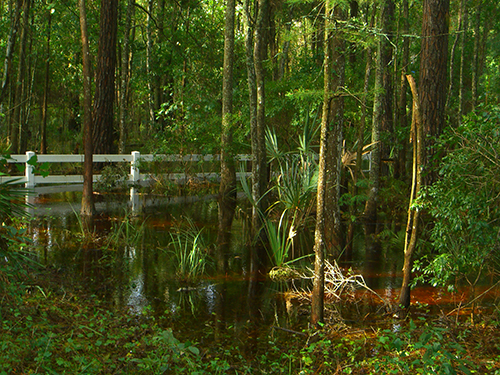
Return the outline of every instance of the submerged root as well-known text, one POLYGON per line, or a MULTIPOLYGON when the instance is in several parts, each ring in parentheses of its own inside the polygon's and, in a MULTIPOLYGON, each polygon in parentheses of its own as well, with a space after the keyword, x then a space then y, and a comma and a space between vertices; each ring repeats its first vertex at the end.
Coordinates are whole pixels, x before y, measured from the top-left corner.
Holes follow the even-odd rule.
MULTIPOLYGON (((344 298, 346 294, 352 298, 356 298, 355 291, 359 289, 363 289, 377 297, 383 303, 385 307, 390 307, 390 303, 379 294, 368 286, 361 274, 356 274, 349 270, 346 272, 339 267, 336 261, 332 263, 325 261, 325 298, 329 300, 340 300, 344 298)), ((311 298, 311 290, 300 290, 294 289, 288 293, 295 295, 295 298, 305 301, 310 302, 311 298)), ((309 275, 301 274, 301 279, 312 279, 314 274, 313 269, 308 269, 309 275)))
POLYGON ((359 288, 363 289, 371 293, 380 299, 383 304, 387 306, 390 306, 389 302, 368 286, 361 274, 355 274, 349 269, 346 275, 334 260, 333 266, 330 262, 326 261, 325 266, 325 293, 328 295, 337 299, 341 299, 341 295, 345 292, 349 293, 353 296, 354 291, 359 288))

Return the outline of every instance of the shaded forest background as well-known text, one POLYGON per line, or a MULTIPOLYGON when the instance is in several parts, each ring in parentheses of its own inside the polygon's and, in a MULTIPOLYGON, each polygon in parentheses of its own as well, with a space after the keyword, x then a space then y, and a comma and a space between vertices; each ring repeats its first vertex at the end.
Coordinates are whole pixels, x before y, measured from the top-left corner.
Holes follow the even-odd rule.
MULTIPOLYGON (((107 145, 106 152, 183 152, 220 153, 224 35, 224 3, 208 1, 122 1, 117 3, 117 38, 114 118, 105 124, 112 129, 112 142, 107 145)), ((1 2, 0 47, 4 53, 1 93, 1 137, 4 149, 16 154, 31 150, 53 153, 74 153, 83 151, 81 136, 83 89, 79 18, 77 1, 49 1, 12 0, 1 2)), ((421 43, 422 1, 395 1, 388 26, 381 25, 378 15, 381 7, 370 2, 341 1, 343 10, 338 24, 345 42, 345 76, 343 84, 345 150, 354 150, 360 126, 365 144, 370 143, 370 121, 373 105, 377 43, 380 39, 390 41, 387 54, 391 120, 383 131, 387 164, 397 178, 406 178, 411 101, 411 92, 402 78, 406 74, 419 75, 421 43), (366 92, 364 87, 367 63, 373 65, 366 92)), ((294 142, 307 120, 322 106, 325 9, 323 2, 271 1, 263 39, 265 44, 266 126, 274 129, 283 147, 296 148, 294 142)), ((458 125, 462 116, 480 105, 497 103, 499 92, 497 3, 493 1, 464 1, 452 1, 449 14, 448 63, 446 79, 438 84, 446 90, 446 125, 458 125)), ((234 102, 234 147, 240 152, 249 152, 249 109, 245 60, 244 4, 237 4, 235 29, 234 102)), ((87 3, 87 11, 92 74, 96 74, 100 10, 99 1, 87 3)), ((250 20, 255 22, 255 4, 250 4, 250 20)))
MULTIPOLYGON (((90 84, 93 153, 128 153, 134 149, 146 153, 222 153, 219 246, 226 244, 234 210, 235 176, 231 159, 235 153, 253 153, 251 195, 255 204, 252 215, 253 237, 264 236, 263 212, 273 219, 272 210, 281 199, 279 178, 270 182, 269 166, 275 170, 288 163, 281 176, 292 176, 294 162, 301 171, 293 179, 308 182, 307 193, 317 190, 316 210, 311 200, 287 207, 273 217, 287 214, 291 229, 312 229, 307 217, 316 212, 316 275, 321 276, 324 252, 337 256, 352 251, 353 223, 362 220, 367 238, 367 252, 380 241, 381 223, 396 233, 405 227, 406 216, 420 206, 433 215, 436 224, 424 236, 441 250, 428 255, 430 262, 416 266, 442 280, 460 275, 467 279, 469 266, 481 274, 487 258, 495 265, 494 251, 497 247, 498 199, 489 193, 499 191, 494 175, 498 167, 494 126, 498 122, 499 78, 498 4, 495 0, 353 1, 247 1, 224 4, 213 1, 106 1, 98 2, 10 0, 1 2, 0 49, 5 51, 0 95, 1 147, 4 153, 23 153, 29 149, 42 153, 83 153, 85 98, 84 82, 90 84), (81 15, 86 13, 89 53, 82 57, 81 15), (318 176, 313 177, 308 167, 310 152, 319 153, 318 176), (371 151, 370 174, 362 172, 361 154, 371 151), (278 187, 278 200, 272 205, 265 190, 272 186, 278 187), (455 253, 449 251, 450 242, 456 233, 461 240, 455 253), (464 201, 468 194, 485 191, 479 200, 464 201), (282 158, 292 151, 300 153, 301 159, 282 158), (464 185, 457 184, 457 176, 464 176, 464 185), (481 243, 487 229, 489 242, 481 243), (91 57, 87 71, 84 57, 91 57), (426 143, 417 153, 418 142, 426 143)), ((410 275, 417 238, 418 215, 407 223, 405 274, 410 275)), ((256 247, 252 259, 268 258, 263 248, 256 247)), ((409 294, 401 294, 399 304, 409 305, 409 294)), ((313 295, 322 295, 322 285, 315 285, 313 295)))

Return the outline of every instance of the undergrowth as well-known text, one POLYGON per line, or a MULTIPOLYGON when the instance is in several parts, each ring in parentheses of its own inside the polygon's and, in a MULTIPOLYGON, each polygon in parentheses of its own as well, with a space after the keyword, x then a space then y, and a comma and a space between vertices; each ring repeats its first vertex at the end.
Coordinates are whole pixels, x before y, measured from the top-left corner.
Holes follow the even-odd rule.
POLYGON ((173 322, 168 317, 155 315, 150 308, 138 316, 112 306, 96 295, 87 293, 62 279, 54 269, 32 267, 24 269, 24 279, 10 279, 10 291, 17 290, 16 298, 5 298, 5 289, 2 298, 2 322, 0 328, 0 374, 253 374, 500 374, 500 341, 496 334, 498 317, 473 325, 468 322, 442 319, 430 322, 423 318, 406 322, 401 320, 387 321, 387 329, 366 327, 358 328, 345 325, 326 326, 320 331, 305 330, 297 332, 260 327, 261 333, 258 337, 248 336, 246 340, 235 341, 228 322, 207 322, 206 329, 181 340, 173 322))

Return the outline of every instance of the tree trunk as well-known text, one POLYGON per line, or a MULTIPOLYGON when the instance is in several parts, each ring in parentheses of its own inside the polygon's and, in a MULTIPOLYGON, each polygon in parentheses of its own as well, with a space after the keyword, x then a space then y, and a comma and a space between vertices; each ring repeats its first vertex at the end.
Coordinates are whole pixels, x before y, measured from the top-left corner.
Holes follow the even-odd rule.
POLYGON ((325 11, 324 54, 324 92, 321 127, 319 167, 317 190, 317 198, 315 238, 314 251, 315 256, 311 311, 311 323, 315 325, 324 321, 324 275, 325 249, 327 245, 327 239, 326 232, 339 229, 336 223, 333 227, 327 226, 327 222, 332 225, 327 218, 327 210, 332 209, 326 205, 329 198, 330 203, 338 208, 338 197, 334 194, 328 198, 327 191, 328 187, 333 182, 339 186, 340 174, 340 156, 338 144, 341 134, 341 119, 343 103, 340 95, 337 91, 343 83, 343 70, 344 66, 343 43, 340 33, 338 21, 342 19, 340 7, 332 8, 331 2, 325 2, 325 11), (327 169, 329 164, 327 160, 328 156, 336 158, 330 166, 334 168, 333 173, 327 169), (336 148, 330 152, 329 148, 336 148))
POLYGON ((380 19, 380 23, 383 30, 383 35, 378 40, 375 80, 375 94, 373 108, 372 133, 371 141, 373 145, 371 156, 370 182, 371 186, 365 206, 364 216, 365 224, 365 233, 367 237, 373 237, 377 230, 377 214, 378 198, 380 186, 382 153, 384 152, 384 146, 381 137, 381 132, 391 130, 392 126, 392 84, 390 66, 392 51, 390 45, 390 41, 386 35, 391 30, 394 12, 394 5, 392 0, 385 0, 382 4, 380 19))
MULTIPOLYGON (((395 5, 394 0, 386 0, 382 12, 382 26, 384 35, 381 41, 381 55, 383 65, 382 86, 383 92, 381 97, 382 103, 381 126, 381 130, 390 142, 381 142, 381 158, 387 162, 391 157, 391 148, 390 141, 395 142, 394 115, 394 72, 393 53, 395 18, 395 5)), ((380 163, 382 175, 388 175, 389 171, 388 167, 389 163, 380 163)))
POLYGON ((482 2, 479 2, 476 9, 476 15, 474 29, 474 47, 473 51, 472 72, 472 85, 471 92, 472 90, 471 100, 472 110, 474 110, 477 104, 478 96, 477 92, 478 88, 479 72, 479 53, 481 41, 481 35, 480 31, 481 27, 482 2))
POLYGON ((425 162, 428 167, 425 185, 430 185, 437 177, 436 167, 428 162, 434 155, 434 140, 440 136, 445 124, 446 83, 447 75, 448 35, 449 0, 424 0, 423 9, 422 41, 419 92, 421 116, 423 131, 426 136, 427 159, 425 162))
MULTIPOLYGON (((397 110, 397 123, 400 129, 407 129, 408 124, 407 103, 407 78, 406 80, 407 67, 409 63, 410 43, 410 38, 408 37, 409 31, 409 5, 408 0, 403 0, 403 25, 402 29, 403 37, 402 55, 401 66, 400 79, 399 94, 397 110)), ((403 141, 402 146, 398 151, 398 156, 395 165, 395 173, 394 171, 395 178, 404 179, 406 178, 406 161, 407 145, 406 141, 403 141)))
MULTIPOLYGON (((459 41, 461 37, 463 38, 465 37, 464 24, 464 15, 466 12, 465 6, 466 4, 466 0, 461 0, 461 3, 459 11, 459 16, 457 30, 450 54, 449 83, 448 90, 445 107, 448 114, 449 111, 450 101, 453 95, 454 71, 454 61, 455 51, 459 41)), ((463 62, 463 49, 462 47, 461 60, 463 62)))
POLYGON ((46 134, 47 120, 48 98, 49 90, 49 84, 50 62, 50 48, 51 26, 52 16, 54 9, 49 9, 48 11, 47 30, 47 34, 45 64, 45 73, 44 90, 42 108, 41 138, 40 151, 41 154, 47 154, 47 138, 46 134))
POLYGON ((236 205, 236 175, 234 155, 232 142, 233 120, 232 116, 233 112, 233 76, 234 54, 234 36, 235 14, 235 0, 228 0, 226 5, 225 22, 225 32, 224 55, 222 100, 222 123, 221 146, 221 180, 219 190, 218 236, 217 241, 218 246, 217 263, 217 267, 220 272, 225 272, 227 268, 227 254, 229 249, 230 239, 230 233, 236 205))
POLYGON ((424 156, 424 142, 419 104, 418 91, 413 77, 408 74, 407 78, 410 84, 413 96, 413 114, 411 136, 410 142, 414 143, 413 152, 413 176, 411 193, 408 214, 408 221, 406 230, 404 256, 403 277, 402 287, 399 296, 398 305, 403 308, 408 308, 410 305, 410 287, 413 259, 413 255, 415 251, 418 237, 418 228, 419 210, 412 207, 414 200, 418 197, 422 183, 422 171, 424 156))
POLYGON ((325 44, 329 54, 325 56, 325 60, 329 60, 324 73, 328 75, 325 87, 329 96, 329 110, 327 122, 328 134, 327 139, 328 145, 326 149, 326 179, 324 222, 325 228, 324 239, 325 251, 329 254, 339 255, 343 248, 346 237, 342 238, 341 222, 340 207, 339 203, 342 171, 342 154, 344 106, 344 99, 340 92, 344 84, 345 58, 345 43, 341 35, 340 25, 339 21, 346 18, 339 6, 325 16, 333 18, 325 21, 325 44))
POLYGON ((463 23, 462 31, 461 36, 461 48, 460 61, 459 84, 458 107, 458 119, 457 123, 461 125, 463 114, 464 116, 465 95, 466 89, 464 80, 465 80, 465 63, 466 58, 465 56, 468 25, 468 11, 467 6, 464 6, 463 23))
POLYGON ((151 127, 151 134, 153 131, 153 125, 155 122, 155 113, 154 98, 153 79, 151 67, 152 63, 152 47, 153 43, 151 25, 151 20, 153 9, 153 0, 149 0, 147 19, 147 33, 146 56, 146 68, 148 91, 148 99, 149 119, 151 127))
MULTIPOLYGON (((364 134, 366 126, 367 109, 367 105, 369 93, 369 85, 372 66, 372 50, 369 46, 365 52, 365 62, 366 60, 362 100, 361 101, 361 116, 357 131, 357 139, 356 162, 353 175, 353 180, 351 186, 351 190, 352 196, 357 196, 359 190, 357 184, 362 168, 362 158, 364 143, 364 134)), ((350 220, 347 233, 346 246, 343 255, 345 259, 349 261, 351 258, 353 247, 355 225, 355 221, 350 220)), ((370 21, 370 27, 373 28, 375 19, 376 7, 374 3, 370 21)), ((351 217, 356 216, 357 208, 354 204, 349 207, 351 217)))
POLYGON ((100 25, 98 53, 96 72, 96 85, 93 112, 93 152, 96 154, 107 154, 112 153, 115 149, 114 143, 116 138, 114 127, 115 76, 116 58, 117 18, 117 10, 118 0, 101 0, 100 25))
POLYGON ((10 137, 11 139, 11 152, 21 154, 21 140, 23 111, 25 107, 23 97, 23 88, 26 83, 26 49, 28 38, 29 15, 31 6, 31 0, 25 0, 23 4, 23 23, 20 37, 19 54, 19 59, 17 77, 14 93, 14 102, 13 100, 14 107, 12 112, 10 137))
POLYGON ((83 121, 84 147, 84 152, 85 156, 84 163, 84 179, 81 212, 81 216, 93 216, 95 211, 93 197, 93 186, 92 182, 93 178, 92 147, 92 114, 91 91, 91 68, 89 47, 87 25, 85 0, 79 0, 80 24, 81 34, 83 69, 83 91, 84 97, 83 108, 84 112, 83 121))
POLYGON ((2 83, 0 97, 0 103, 2 103, 5 97, 10 80, 10 77, 12 69, 12 62, 15 44, 19 27, 21 12, 22 4, 22 0, 16 0, 14 4, 14 8, 11 13, 11 19, 9 35, 6 48, 6 55, 4 61, 4 70, 2 83))
POLYGON ((263 241, 264 231, 261 230, 262 226, 262 221, 261 214, 265 213, 267 206, 266 200, 264 196, 268 180, 267 157, 265 143, 265 71, 263 63, 266 57, 265 36, 265 27, 269 12, 269 0, 259 0, 257 6, 258 8, 253 41, 253 69, 255 76, 249 79, 249 85, 252 78, 255 87, 250 89, 251 95, 255 95, 255 108, 250 110, 255 113, 255 121, 251 123, 251 138, 253 162, 252 163, 252 198, 255 203, 252 213, 252 225, 253 237, 257 240, 253 247, 252 263, 255 272, 255 267, 260 269, 265 267, 267 255, 263 246, 263 241))
POLYGON ((121 68, 120 99, 119 136, 119 143, 118 152, 121 154, 125 153, 125 149, 127 137, 127 117, 129 89, 130 71, 130 33, 132 21, 132 15, 134 7, 133 0, 128 0, 126 11, 122 51, 121 68))

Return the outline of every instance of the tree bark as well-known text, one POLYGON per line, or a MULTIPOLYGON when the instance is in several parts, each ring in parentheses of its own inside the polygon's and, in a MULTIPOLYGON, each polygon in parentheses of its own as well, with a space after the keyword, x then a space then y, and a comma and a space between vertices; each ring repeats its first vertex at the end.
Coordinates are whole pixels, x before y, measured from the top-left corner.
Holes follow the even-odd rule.
POLYGON ((83 91, 84 97, 83 108, 84 112, 83 121, 84 147, 84 152, 85 156, 84 163, 84 179, 81 212, 81 216, 94 216, 95 210, 93 196, 93 182, 92 143, 92 114, 91 91, 91 68, 88 37, 85 0, 79 0, 80 26, 81 34, 83 69, 83 91))
POLYGON ((26 83, 26 50, 28 38, 29 15, 31 6, 31 0, 24 0, 23 5, 23 21, 19 44, 19 59, 17 77, 14 93, 14 107, 12 112, 10 133, 11 143, 11 152, 21 154, 21 137, 23 122, 23 112, 25 108, 23 97, 23 88, 26 83))
POLYGON ((151 66, 152 64, 152 47, 153 43, 151 25, 152 24, 151 20, 153 9, 153 0, 149 0, 148 6, 147 23, 147 32, 146 55, 146 69, 147 75, 148 95, 148 99, 149 119, 151 127, 151 132, 153 132, 153 125, 156 121, 155 112, 154 98, 153 79, 151 66))
POLYGON ((132 15, 134 7, 133 0, 128 0, 126 10, 122 50, 121 69, 120 92, 119 138, 119 143, 118 152, 121 154, 125 153, 125 149, 127 137, 127 124, 128 102, 129 91, 130 71, 130 33, 132 22, 132 15))
POLYGON ((478 86, 478 81, 480 76, 479 71, 479 53, 481 41, 481 22, 482 6, 482 2, 479 2, 476 9, 476 15, 474 29, 474 45, 473 54, 472 69, 471 98, 471 102, 472 110, 474 110, 477 104, 478 98, 478 92, 477 94, 478 86))
POLYGON ((434 140, 440 136, 445 125, 446 84, 447 74, 448 38, 449 0, 424 0, 423 9, 422 41, 419 92, 421 116, 423 131, 426 136, 427 159, 424 164, 428 167, 425 184, 430 185, 437 177, 436 167, 428 163, 434 155, 434 140))
POLYGON ((96 72, 96 85, 93 112, 93 152, 97 154, 105 154, 114 153, 116 136, 114 129, 115 76, 116 58, 117 18, 117 12, 118 0, 101 0, 100 25, 98 53, 96 72))
POLYGON ((461 124, 463 116, 465 112, 464 108, 465 104, 465 96, 466 92, 465 79, 465 71, 466 59, 465 55, 468 26, 468 11, 467 6, 464 6, 463 23, 462 31, 460 39, 461 39, 460 58, 459 86, 458 105, 458 124, 461 124))
MULTIPOLYGON (((357 184, 362 168, 362 158, 364 143, 364 134, 366 126, 367 109, 367 105, 369 93, 369 86, 372 67, 372 51, 371 47, 367 47, 365 53, 365 60, 366 60, 364 81, 363 90, 363 94, 361 102, 361 116, 359 125, 357 131, 357 139, 356 162, 352 184, 352 195, 357 196, 359 190, 357 184)), ((345 259, 350 260, 353 248, 354 233, 355 227, 355 222, 351 220, 349 224, 345 250, 344 255, 345 259)), ((370 21, 370 27, 373 28, 375 19, 376 5, 373 5, 373 9, 370 21)), ((351 204, 350 211, 351 217, 354 217, 356 210, 355 206, 351 204)))
POLYGON ((16 0, 14 3, 14 8, 11 13, 11 25, 8 39, 6 49, 6 55, 4 61, 4 70, 2 83, 0 97, 0 103, 2 103, 5 97, 10 80, 11 73, 12 69, 12 63, 13 55, 19 27, 21 12, 22 4, 22 0, 16 0))
POLYGON ((328 238, 326 232, 338 229, 338 225, 327 219, 327 210, 331 209, 332 204, 339 211, 337 191, 330 196, 326 195, 328 187, 336 183, 335 191, 339 187, 340 177, 340 155, 338 144, 341 143, 342 123, 341 119, 343 103, 338 91, 343 83, 343 70, 344 66, 343 45, 337 20, 342 20, 340 7, 333 8, 331 2, 325 2, 324 59, 324 92, 321 127, 318 183, 317 187, 315 241, 314 248, 315 255, 311 310, 311 323, 315 325, 324 322, 324 274, 325 252, 328 238), (331 164, 326 160, 330 157, 335 158, 331 164), (333 171, 328 170, 329 164, 333 171), (330 199, 330 206, 326 205, 330 199), (330 147, 335 149, 330 151, 330 147))
POLYGON ((325 54, 325 60, 329 60, 328 67, 325 63, 325 72, 329 81, 325 83, 325 89, 329 94, 328 130, 326 154, 326 179, 324 224, 327 229, 324 234, 325 250, 328 254, 339 255, 343 248, 345 240, 342 236, 341 221, 340 207, 339 203, 342 171, 342 150, 344 115, 344 99, 340 92, 344 85, 345 59, 345 43, 341 35, 340 25, 338 21, 346 19, 340 7, 336 6, 326 17, 333 18, 325 21, 325 32, 329 34, 325 35, 325 44, 328 49, 328 58, 325 54))
POLYGON ((52 15, 54 10, 49 8, 48 12, 47 29, 47 34, 45 64, 45 74, 44 89, 42 109, 41 137, 40 152, 42 154, 47 154, 47 136, 46 132, 47 124, 48 97, 49 91, 49 85, 50 63, 50 47, 51 27, 52 15))
POLYGON ((234 54, 234 36, 235 14, 235 0, 227 0, 225 16, 225 34, 224 53, 223 76, 222 101, 222 123, 221 146, 221 180, 219 190, 218 235, 217 242, 218 246, 217 263, 217 267, 220 272, 225 272, 227 268, 227 254, 229 249, 230 239, 230 233, 236 205, 236 177, 235 162, 232 142, 233 120, 233 76, 234 54))
MULTIPOLYGON (((466 3, 466 0, 461 0, 458 18, 458 24, 454 41, 452 47, 451 46, 449 69, 449 83, 448 90, 445 107, 448 114, 449 111, 450 101, 453 95, 454 85, 454 70, 455 66, 454 61, 455 51, 459 41, 462 36, 463 38, 465 34, 464 27, 464 15, 466 11, 465 7, 466 3)), ((463 59, 463 48, 462 50, 461 57, 461 62, 463 59)))
POLYGON ((251 119, 251 138, 252 154, 253 158, 252 163, 252 198, 255 203, 252 212, 252 228, 253 238, 257 240, 252 248, 252 262, 253 271, 264 268, 266 263, 266 253, 263 245, 264 237, 264 231, 261 230, 262 226, 262 220, 261 215, 266 212, 267 206, 266 199, 264 196, 267 186, 268 178, 267 157, 265 143, 265 71, 263 63, 266 56, 265 35, 265 27, 269 12, 269 0, 259 0, 257 4, 257 15, 255 23, 253 42, 253 48, 248 45, 253 53, 253 66, 249 75, 249 85, 253 84, 254 88, 250 88, 251 102, 254 100, 255 108, 251 108, 251 112, 255 113, 255 120, 251 119), (254 73, 253 77, 250 76, 254 73))
MULTIPOLYGON (((402 20, 403 24, 402 29, 403 38, 402 55, 400 76, 399 95, 397 109, 397 123, 400 129, 407 129, 408 124, 407 103, 407 78, 406 80, 407 67, 409 63, 410 48, 409 27, 409 5, 408 0, 403 0, 403 11, 402 20)), ((394 174, 395 178, 405 179, 406 175, 406 165, 407 143, 403 142, 402 146, 398 151, 398 156, 396 161, 394 174)))
POLYGON ((390 47, 390 32, 394 14, 394 4, 392 0, 385 0, 382 4, 380 19, 380 23, 383 30, 383 34, 378 40, 375 80, 375 94, 373 108, 372 133, 371 142, 373 143, 371 155, 371 167, 369 176, 371 185, 364 211, 365 231, 366 236, 370 237, 374 236, 377 230, 377 214, 378 198, 380 186, 382 153, 384 152, 384 146, 381 137, 381 132, 392 130, 392 81, 391 77, 390 64, 392 53, 392 47, 390 47))

